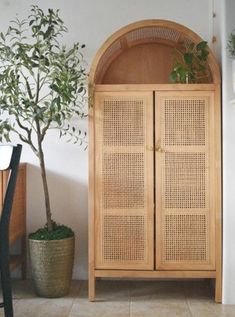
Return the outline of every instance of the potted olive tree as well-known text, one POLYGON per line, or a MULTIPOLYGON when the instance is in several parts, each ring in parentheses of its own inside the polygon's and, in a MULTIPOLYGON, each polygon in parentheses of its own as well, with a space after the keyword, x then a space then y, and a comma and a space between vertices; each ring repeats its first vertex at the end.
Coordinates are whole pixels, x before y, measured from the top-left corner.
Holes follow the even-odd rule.
POLYGON ((46 297, 58 297, 67 294, 69 290, 73 264, 74 252, 74 232, 69 228, 53 221, 50 205, 50 201, 45 164, 43 143, 50 128, 58 129, 60 137, 66 136, 76 142, 82 143, 85 136, 79 129, 78 124, 71 125, 71 119, 84 117, 84 106, 86 95, 86 74, 83 57, 81 50, 84 46, 76 42, 70 50, 60 44, 60 38, 67 30, 57 10, 49 9, 46 13, 37 6, 32 6, 30 16, 21 22, 17 19, 11 22, 6 34, 0 33, 0 140, 10 141, 11 133, 16 133, 21 141, 29 145, 39 160, 45 199, 46 221, 45 227, 29 235, 29 242, 33 281, 38 295, 46 297))

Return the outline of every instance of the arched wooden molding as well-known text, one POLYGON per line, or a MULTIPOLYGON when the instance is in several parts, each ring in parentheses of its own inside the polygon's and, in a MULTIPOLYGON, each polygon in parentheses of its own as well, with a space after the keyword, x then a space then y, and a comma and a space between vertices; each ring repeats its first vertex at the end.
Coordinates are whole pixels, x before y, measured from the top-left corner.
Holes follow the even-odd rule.
MULTIPOLYGON (((127 65, 136 71, 138 67, 135 65, 132 57, 135 56, 138 58, 138 54, 145 56, 146 43, 151 45, 151 53, 148 47, 148 55, 153 55, 163 49, 161 59, 165 57, 164 63, 168 64, 167 66, 168 72, 172 66, 168 63, 172 63, 173 58, 169 58, 172 51, 172 47, 177 47, 180 43, 187 42, 197 43, 202 41, 201 37, 187 27, 171 21, 163 20, 145 20, 130 24, 122 28, 109 37, 99 50, 96 55, 93 61, 90 72, 90 86, 97 84, 143 83, 137 80, 132 82, 132 78, 126 80, 128 82, 123 82, 124 75, 120 74, 120 79, 118 78, 117 71, 121 72, 120 67, 125 69, 127 65), (110 78, 114 75, 115 78, 110 78), (133 51, 133 55, 130 55, 133 51)), ((220 83, 220 73, 219 66, 211 50, 208 59, 208 64, 211 75, 210 83, 216 84, 220 83)), ((154 78, 151 79, 151 74, 147 74, 142 80, 146 82, 146 76, 150 79, 150 83, 166 83, 166 75, 161 78, 159 82, 155 82, 154 78)), ((162 66, 162 61, 156 65, 150 65, 150 73, 156 67, 162 66)), ((146 64, 141 67, 146 68, 146 64)), ((138 76, 138 72, 137 74, 132 75, 134 76, 138 76)), ((159 71, 161 73, 161 67, 159 71)))

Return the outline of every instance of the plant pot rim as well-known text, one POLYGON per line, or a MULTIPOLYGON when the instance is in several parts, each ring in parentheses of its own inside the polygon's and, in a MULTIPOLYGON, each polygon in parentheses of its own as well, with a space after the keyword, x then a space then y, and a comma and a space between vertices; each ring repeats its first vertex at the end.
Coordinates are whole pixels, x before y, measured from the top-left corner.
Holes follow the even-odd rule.
POLYGON ((31 238, 28 237, 28 240, 33 241, 37 243, 53 243, 61 241, 70 240, 76 239, 75 238, 75 234, 74 236, 66 238, 61 239, 47 240, 39 240, 31 238))

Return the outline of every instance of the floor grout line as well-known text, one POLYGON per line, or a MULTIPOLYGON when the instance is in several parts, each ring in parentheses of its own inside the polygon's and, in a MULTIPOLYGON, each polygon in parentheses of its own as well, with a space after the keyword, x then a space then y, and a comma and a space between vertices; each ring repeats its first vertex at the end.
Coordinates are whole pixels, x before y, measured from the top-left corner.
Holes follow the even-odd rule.
MULTIPOLYGON (((71 306, 66 316, 64 317, 69 317, 70 314, 72 310, 76 297, 73 297, 72 300, 71 306)), ((81 286, 79 286, 78 291, 78 295, 79 295, 81 288, 81 286)))
POLYGON ((74 303, 75 299, 74 297, 70 308, 67 315, 64 317, 69 317, 70 314, 72 310, 74 303))
POLYGON ((186 303, 190 316, 193 317, 193 313, 189 302, 188 298, 186 294, 185 283, 183 285, 183 291, 186 303))
POLYGON ((186 296, 186 301, 189 312, 191 317, 194 317, 193 314, 190 303, 187 297, 186 296))
POLYGON ((132 306, 132 302, 131 289, 131 283, 129 280, 129 317, 132 317, 132 309, 131 311, 132 306))

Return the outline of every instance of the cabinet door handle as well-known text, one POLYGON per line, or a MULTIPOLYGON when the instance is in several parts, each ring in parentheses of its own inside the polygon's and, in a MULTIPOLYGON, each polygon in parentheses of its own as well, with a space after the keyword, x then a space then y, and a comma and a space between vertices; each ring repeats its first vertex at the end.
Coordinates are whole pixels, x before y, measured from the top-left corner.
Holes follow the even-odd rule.
POLYGON ((165 153, 165 150, 163 149, 159 146, 158 145, 155 149, 155 151, 161 153, 165 153))

